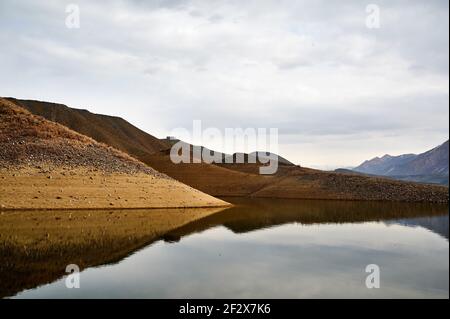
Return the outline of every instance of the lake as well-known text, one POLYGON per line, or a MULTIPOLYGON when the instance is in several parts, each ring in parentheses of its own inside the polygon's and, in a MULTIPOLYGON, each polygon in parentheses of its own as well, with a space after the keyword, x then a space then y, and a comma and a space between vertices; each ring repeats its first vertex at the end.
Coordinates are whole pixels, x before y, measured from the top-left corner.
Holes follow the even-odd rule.
POLYGON ((0 270, 0 296, 16 298, 449 298, 449 228, 448 205, 366 202, 324 201, 224 198, 237 206, 231 208, 212 210, 172 210, 77 212, 59 212, 5 212, 0 217, 0 255, 3 261, 0 270), (80 288, 68 289, 66 285, 65 266, 71 263, 81 266, 80 288), (366 282, 368 265, 376 265, 379 270, 379 288, 368 289, 366 282))

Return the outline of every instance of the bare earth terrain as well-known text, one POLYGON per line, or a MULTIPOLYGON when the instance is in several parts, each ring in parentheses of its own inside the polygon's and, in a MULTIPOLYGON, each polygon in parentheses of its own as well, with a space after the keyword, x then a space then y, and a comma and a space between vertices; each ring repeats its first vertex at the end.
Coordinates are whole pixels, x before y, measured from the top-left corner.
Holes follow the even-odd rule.
POLYGON ((433 202, 448 203, 448 188, 444 186, 431 185, 391 180, 386 178, 371 177, 323 171, 295 166, 281 167, 276 175, 257 175, 257 164, 223 164, 219 167, 215 165, 205 164, 173 164, 168 157, 154 156, 149 156, 141 159, 158 170, 195 188, 215 196, 238 196, 276 198, 319 199, 396 201, 417 202, 433 202))
POLYGON ((0 99, 0 209, 83 208, 158 208, 224 206, 229 205, 223 201, 203 193, 162 174, 124 153, 71 130, 61 125, 32 114, 26 110, 4 99, 0 99))
POLYGON ((171 179, 157 177, 142 173, 127 174, 123 173, 107 173, 80 168, 70 168, 60 167, 43 170, 32 168, 24 168, 13 170, 0 169, 0 200, 3 209, 49 209, 90 209, 113 208, 160 208, 226 206, 224 202, 171 179))

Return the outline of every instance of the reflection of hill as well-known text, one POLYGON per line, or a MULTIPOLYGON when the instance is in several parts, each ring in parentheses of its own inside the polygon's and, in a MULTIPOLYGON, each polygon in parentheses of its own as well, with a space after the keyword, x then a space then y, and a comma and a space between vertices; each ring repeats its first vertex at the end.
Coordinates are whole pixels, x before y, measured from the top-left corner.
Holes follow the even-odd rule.
POLYGON ((386 222, 387 225, 392 223, 399 224, 412 227, 421 227, 425 228, 446 238, 449 239, 449 216, 447 213, 446 215, 429 217, 421 217, 404 219, 396 220, 391 222, 391 221, 386 222))
POLYGON ((386 223, 398 223, 410 226, 419 225, 448 238, 448 205, 369 202, 313 201, 262 199, 226 198, 237 206, 225 210, 215 209, 166 210, 88 211, 35 211, 2 213, 0 217, 0 296, 11 296, 20 291, 51 282, 63 276, 66 265, 73 263, 79 265, 81 269, 120 261, 133 252, 161 238, 171 241, 218 226, 226 227, 235 233, 242 233, 289 223, 315 224, 326 223, 354 223, 372 221, 382 221, 386 223))
POLYGON ((94 211, 41 211, 11 212, 0 214, 0 297, 11 296, 21 291, 54 281, 64 275, 66 266, 70 264, 77 264, 81 269, 119 261, 138 249, 150 244, 159 238, 167 231, 219 211, 221 209, 174 209, 94 211))
MULTIPOLYGON (((202 231, 213 227, 223 225, 237 234, 294 222, 305 224, 326 223, 352 223, 374 221, 384 221, 389 220, 394 223, 398 220, 407 221, 412 219, 417 220, 434 216, 442 216, 448 214, 448 205, 418 204, 383 202, 371 202, 315 201, 260 199, 253 200, 238 198, 226 198, 237 206, 230 208, 188 224, 166 234, 164 238, 169 241, 178 240, 182 237, 193 233, 202 231)), ((423 226, 441 235, 441 231, 436 231, 431 227, 423 226)), ((447 217, 447 235, 448 233, 448 215, 447 217)))

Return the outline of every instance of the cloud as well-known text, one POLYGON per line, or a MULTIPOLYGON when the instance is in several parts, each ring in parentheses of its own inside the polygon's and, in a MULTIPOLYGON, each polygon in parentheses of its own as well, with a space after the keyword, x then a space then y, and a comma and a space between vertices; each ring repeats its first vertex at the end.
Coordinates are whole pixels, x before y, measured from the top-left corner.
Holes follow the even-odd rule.
POLYGON ((5 0, 0 3, 0 41, 5 44, 0 52, 0 95, 55 101, 101 113, 120 115, 153 135, 163 136, 178 126, 190 127, 192 119, 202 119, 206 125, 219 127, 279 127, 281 147, 293 161, 309 165, 355 165, 360 160, 387 152, 424 150, 448 138, 448 23, 448 1, 379 1, 381 29, 367 29, 365 4, 360 1, 337 2, 284 0, 280 1, 137 1, 115 0, 107 2, 77 1, 81 12, 81 29, 67 29, 64 23, 66 15, 64 3, 54 0, 43 2, 19 0, 5 0), (304 145, 314 140, 314 148, 304 145), (374 142, 371 149, 366 145, 369 140, 374 142), (337 152, 336 146, 346 145, 337 152))

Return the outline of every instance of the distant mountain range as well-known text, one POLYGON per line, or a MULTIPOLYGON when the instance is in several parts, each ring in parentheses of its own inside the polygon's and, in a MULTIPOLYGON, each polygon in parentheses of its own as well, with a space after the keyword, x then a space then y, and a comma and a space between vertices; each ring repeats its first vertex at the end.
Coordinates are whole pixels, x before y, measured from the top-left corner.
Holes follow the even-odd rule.
POLYGON ((420 154, 405 154, 397 156, 392 156, 387 154, 382 157, 376 157, 370 160, 364 162, 352 171, 367 174, 392 177, 396 179, 430 183, 448 184, 449 168, 449 141, 446 142, 430 150, 420 154))

